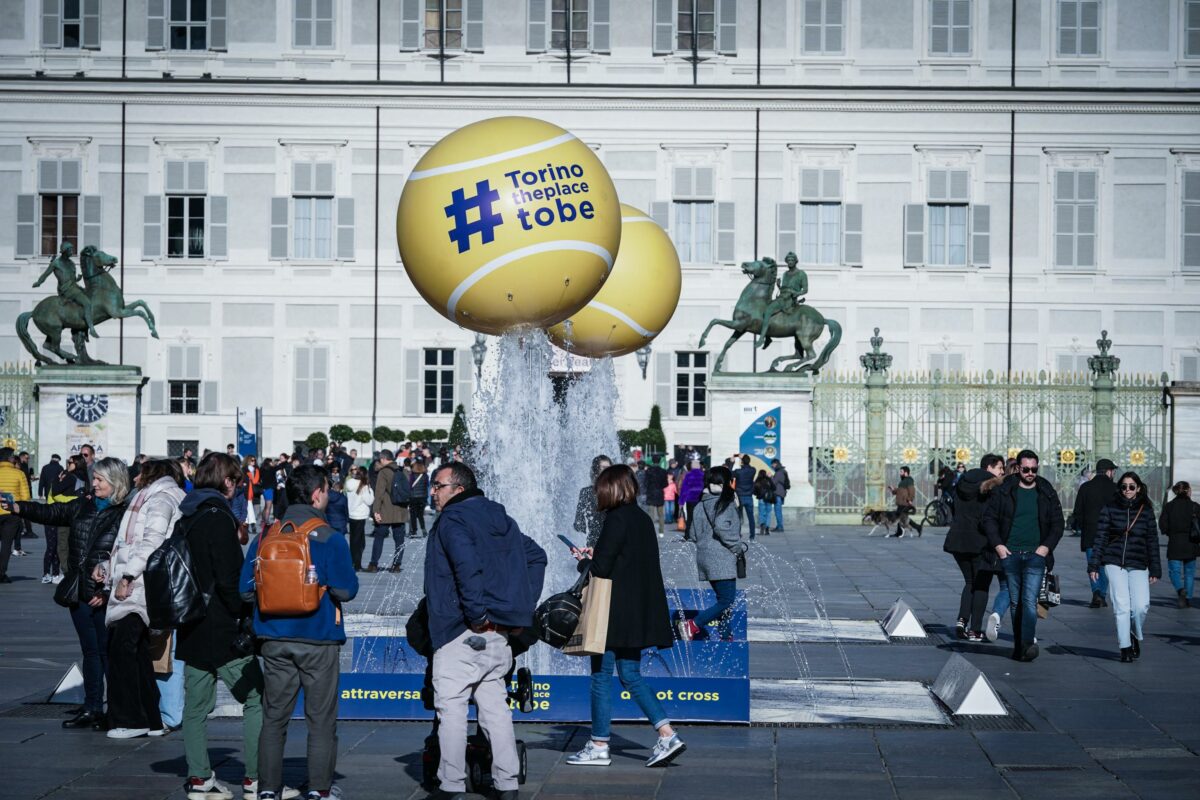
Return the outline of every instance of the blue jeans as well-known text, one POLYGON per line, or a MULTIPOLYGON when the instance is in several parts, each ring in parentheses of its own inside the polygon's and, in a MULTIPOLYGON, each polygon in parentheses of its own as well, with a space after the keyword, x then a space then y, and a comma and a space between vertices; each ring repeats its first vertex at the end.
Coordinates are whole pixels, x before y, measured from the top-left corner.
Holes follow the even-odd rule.
POLYGON ((715 604, 700 611, 694 619, 696 626, 703 630, 714 620, 718 620, 718 635, 723 639, 727 638, 728 628, 728 621, 724 617, 725 613, 734 603, 736 595, 736 580, 732 579, 709 581, 716 594, 716 600, 715 604))
POLYGON ((96 713, 103 713, 105 693, 104 688, 108 665, 108 633, 105 623, 105 606, 94 608, 83 602, 69 609, 79 640, 83 658, 82 668, 85 694, 84 709, 96 713))
POLYGON ((774 503, 770 503, 760 500, 758 503, 758 522, 759 526, 769 526, 770 518, 770 512, 774 507, 774 503))
POLYGON ((752 495, 742 495, 738 494, 737 498, 739 505, 739 515, 744 515, 745 517, 750 539, 754 539, 756 531, 755 527, 754 510, 754 500, 752 495))
POLYGON ((172 673, 165 675, 159 674, 155 676, 160 695, 159 708, 164 725, 174 728, 182 725, 184 702, 184 681, 185 665, 175 657, 175 649, 177 637, 173 635, 171 641, 172 673))
POLYGON ((1168 573, 1172 584, 1176 591, 1184 590, 1186 599, 1193 597, 1194 579, 1196 568, 1196 559, 1188 559, 1186 560, 1168 560, 1168 573))
POLYGON ((776 528, 781 531, 783 530, 783 515, 782 510, 784 501, 782 497, 777 496, 774 506, 774 512, 776 524, 776 528))
POLYGON ((611 736, 612 698, 611 677, 615 663, 620 683, 638 705, 656 730, 670 722, 654 692, 645 682, 640 672, 640 651, 627 649, 607 650, 603 656, 591 656, 591 731, 593 740, 607 742, 611 736))
POLYGON ((1140 643, 1144 638, 1143 627, 1150 605, 1149 571, 1145 570, 1133 570, 1110 564, 1102 567, 1109 579, 1109 603, 1114 613, 1119 647, 1126 648, 1131 646, 1130 635, 1134 636, 1140 643))
POLYGON ((1012 606, 1007 578, 1003 572, 997 573, 998 591, 993 606, 993 613, 1003 616, 1009 613, 1012 606))
POLYGON ((664 511, 667 523, 674 523, 676 515, 676 501, 672 500, 666 500, 664 503, 664 511))
POLYGON ((1012 609, 1014 652, 1020 654, 1032 643, 1036 635, 1037 615, 1037 599, 1046 569, 1046 559, 1032 551, 1013 552, 1000 562, 1007 577, 1010 593, 1017 600, 1012 609))
POLYGON ((371 557, 369 562, 371 566, 378 566, 388 534, 390 533, 395 545, 393 561, 389 566, 398 569, 402 566, 405 542, 405 523, 391 524, 376 524, 372 533, 373 540, 371 557))
MULTIPOLYGON (((1093 593, 1098 592, 1103 595, 1107 595, 1108 591, 1108 579, 1105 571, 1101 569, 1096 580, 1092 580, 1089 575, 1090 586, 1093 593)), ((1090 563, 1093 550, 1092 548, 1088 548, 1084 551, 1085 555, 1086 563, 1090 563)))

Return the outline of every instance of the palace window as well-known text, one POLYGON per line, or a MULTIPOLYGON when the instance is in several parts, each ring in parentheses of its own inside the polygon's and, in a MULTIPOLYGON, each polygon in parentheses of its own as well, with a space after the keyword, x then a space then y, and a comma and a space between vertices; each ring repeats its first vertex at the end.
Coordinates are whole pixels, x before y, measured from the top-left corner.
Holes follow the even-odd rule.
POLYGON ((736 55, 737 0, 653 0, 653 50, 655 54, 684 53, 721 54, 736 55))
POLYGON ((405 51, 424 51, 432 53, 448 52, 457 53, 468 51, 477 52, 483 50, 483 0, 401 0, 401 39, 400 50, 405 51))
POLYGON ((807 55, 838 55, 844 53, 845 11, 845 0, 804 0, 802 7, 803 17, 802 50, 807 55))
POLYGON ((427 414, 453 414, 454 398, 455 364, 455 350, 450 348, 428 348, 423 351, 422 381, 423 385, 423 411, 427 414))
POLYGON ((297 346, 294 351, 294 414, 323 414, 328 413, 329 366, 330 352, 326 345, 297 346))
POLYGON ((1101 3, 1097 0, 1059 0, 1057 7, 1057 55, 1064 57, 1096 57, 1100 55, 1101 3))
POLYGON ((1182 233, 1181 264, 1184 269, 1191 270, 1200 269, 1200 171, 1184 171, 1182 175, 1182 233))
POLYGON ((1200 58, 1200 0, 1186 0, 1184 11, 1184 53, 1186 58, 1200 58))
POLYGON ((299 49, 314 48, 329 48, 334 46, 334 13, 333 0, 294 0, 293 39, 294 47, 299 49))
POLYGON ((99 25, 101 0, 41 0, 41 44, 43 48, 80 49, 100 49, 99 25))
POLYGON ((929 52, 931 56, 969 56, 971 52, 971 0, 930 0, 929 11, 930 16, 929 41, 929 52))
POLYGON ((1054 266, 1059 267, 1095 268, 1096 264, 1098 173, 1093 170, 1056 170, 1054 174, 1054 266))
POLYGON ((21 258, 54 257, 63 243, 71 243, 77 255, 85 244, 100 244, 101 196, 81 194, 82 162, 78 159, 40 159, 36 166, 37 193, 17 195, 17 227, 15 245, 15 256, 21 258))
POLYGON ((970 172, 964 169, 929 169, 927 175, 927 199, 925 204, 906 205, 904 211, 904 262, 906 266, 951 267, 986 266, 990 263, 990 206, 970 203, 970 172))
POLYGON ((708 353, 703 351, 676 351, 675 388, 675 415, 679 417, 703 417, 707 415, 707 394, 706 390, 708 353))
POLYGON ((197 345, 176 345, 168 347, 167 357, 168 401, 168 412, 172 414, 199 414, 201 410, 201 372, 202 354, 201 347, 197 345))

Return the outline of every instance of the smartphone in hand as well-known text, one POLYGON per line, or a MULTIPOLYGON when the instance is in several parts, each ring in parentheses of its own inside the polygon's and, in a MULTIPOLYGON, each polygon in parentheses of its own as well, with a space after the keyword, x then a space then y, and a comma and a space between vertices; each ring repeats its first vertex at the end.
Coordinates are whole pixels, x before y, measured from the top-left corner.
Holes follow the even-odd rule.
POLYGON ((580 549, 566 536, 559 533, 558 537, 573 553, 580 549))
POLYGON ((10 512, 12 511, 15 503, 15 498, 13 494, 5 492, 0 492, 0 509, 10 512))

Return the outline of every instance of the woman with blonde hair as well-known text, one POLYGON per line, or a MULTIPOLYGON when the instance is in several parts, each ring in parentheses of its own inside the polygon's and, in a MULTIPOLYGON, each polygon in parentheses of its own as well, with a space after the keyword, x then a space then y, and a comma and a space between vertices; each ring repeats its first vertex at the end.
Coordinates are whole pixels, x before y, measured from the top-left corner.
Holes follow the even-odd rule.
MULTIPOLYGON (((136 493, 130 502, 114 544, 108 567, 112 585, 105 618, 109 633, 109 659, 108 686, 110 738, 121 739, 160 734, 165 732, 159 708, 159 694, 150 653, 149 624, 143 575, 149 557, 167 538, 180 516, 179 506, 184 497, 182 470, 174 460, 159 459, 145 462, 138 476, 136 493)), ((98 580, 103 574, 98 567, 95 576, 98 580)))

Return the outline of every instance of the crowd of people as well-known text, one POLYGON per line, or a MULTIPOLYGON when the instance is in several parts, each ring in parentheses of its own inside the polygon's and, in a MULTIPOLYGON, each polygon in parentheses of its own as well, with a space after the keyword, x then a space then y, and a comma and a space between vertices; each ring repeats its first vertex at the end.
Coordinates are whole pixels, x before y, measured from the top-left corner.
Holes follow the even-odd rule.
POLYGON ((1168 570, 1181 608, 1189 608, 1194 584, 1195 560, 1200 553, 1200 506, 1191 500, 1190 484, 1178 481, 1172 488, 1172 498, 1157 517, 1146 484, 1135 471, 1126 471, 1113 481, 1117 466, 1109 459, 1099 459, 1094 475, 1079 486, 1071 514, 1065 518, 1056 488, 1040 474, 1037 453, 1025 449, 1010 461, 994 454, 984 455, 978 468, 941 476, 938 489, 951 492, 954 514, 943 548, 955 559, 963 578, 956 628, 957 636, 970 642, 996 641, 1005 615, 1012 615, 1014 660, 1031 661, 1039 655, 1035 628, 1052 603, 1054 556, 1068 523, 1079 537, 1091 590, 1090 608, 1110 607, 1114 616, 1119 660, 1128 663, 1140 658, 1144 644, 1144 625, 1150 606, 1150 586, 1161 578, 1160 535, 1167 539, 1168 570), (993 578, 998 588, 989 614, 988 601, 993 578))

